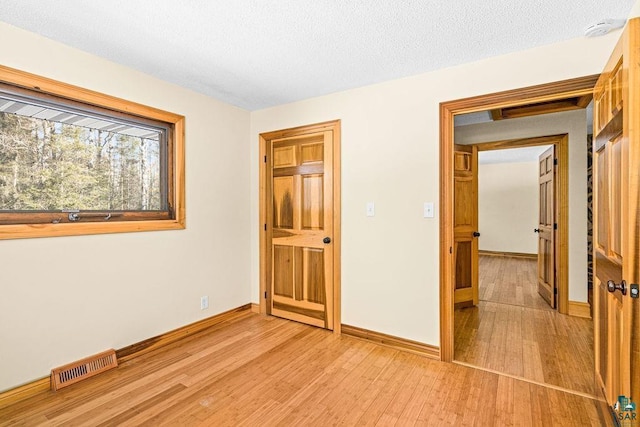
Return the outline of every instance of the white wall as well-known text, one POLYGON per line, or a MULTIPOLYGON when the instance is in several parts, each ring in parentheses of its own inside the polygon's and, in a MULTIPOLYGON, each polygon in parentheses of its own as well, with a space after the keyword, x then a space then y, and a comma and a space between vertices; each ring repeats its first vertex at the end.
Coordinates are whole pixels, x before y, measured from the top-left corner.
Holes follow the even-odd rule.
POLYGON ((455 138, 457 143, 464 144, 533 137, 568 133, 569 137, 569 293, 569 301, 587 302, 587 174, 587 146, 586 139, 587 135, 586 114, 585 110, 572 111, 478 124, 458 127, 455 131, 455 138))
POLYGON ((629 18, 636 17, 640 17, 640 0, 638 0, 634 5, 630 13, 629 18))
MULTIPOLYGON (((538 237, 533 231, 538 225, 538 161, 528 162, 478 164, 478 216, 480 236, 478 241, 480 250, 503 252, 537 254, 538 248, 538 237)), ((478 153, 481 157, 483 152, 478 153)))
MULTIPOLYGON (((426 201, 439 201, 439 102, 599 73, 620 33, 616 32, 602 38, 581 38, 447 69, 253 112, 251 116, 252 208, 252 298, 256 303, 259 299, 258 225, 258 133, 335 119, 342 119, 342 315, 343 323, 439 346, 439 218, 422 219, 422 204, 426 201), (376 202, 376 217, 365 218, 366 201, 376 202)), ((569 254, 573 266, 586 262, 583 252, 569 254)), ((571 292, 570 299, 584 302, 582 295, 571 292)), ((578 269, 586 274, 586 267, 578 269)))
POLYGON ((249 113, 239 109, 13 27, 0 22, 0 39, 11 43, 0 43, 0 64, 45 76, 186 116, 186 230, 21 240, 0 240, 0 391, 48 375, 52 368, 109 348, 119 348, 250 302, 250 230, 256 225, 250 216, 250 169, 254 166, 249 153, 249 113), (209 295, 210 309, 201 312, 199 302, 201 295, 209 295))

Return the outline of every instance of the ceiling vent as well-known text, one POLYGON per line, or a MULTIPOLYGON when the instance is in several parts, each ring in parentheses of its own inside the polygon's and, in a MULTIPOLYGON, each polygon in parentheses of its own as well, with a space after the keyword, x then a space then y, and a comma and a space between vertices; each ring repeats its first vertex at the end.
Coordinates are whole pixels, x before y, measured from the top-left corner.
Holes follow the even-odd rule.
POLYGON ((626 20, 604 19, 590 26, 585 29, 585 37, 595 37, 602 36, 608 33, 613 30, 620 28, 625 24, 626 20))

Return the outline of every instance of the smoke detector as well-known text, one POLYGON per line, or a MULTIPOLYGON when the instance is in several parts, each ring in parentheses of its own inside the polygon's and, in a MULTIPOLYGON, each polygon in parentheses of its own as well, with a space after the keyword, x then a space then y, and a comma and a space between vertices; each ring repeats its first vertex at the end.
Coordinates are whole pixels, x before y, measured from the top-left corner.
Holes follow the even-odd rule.
POLYGON ((613 30, 620 28, 625 24, 626 20, 604 19, 586 28, 584 33, 586 37, 595 37, 602 36, 608 33, 613 30))

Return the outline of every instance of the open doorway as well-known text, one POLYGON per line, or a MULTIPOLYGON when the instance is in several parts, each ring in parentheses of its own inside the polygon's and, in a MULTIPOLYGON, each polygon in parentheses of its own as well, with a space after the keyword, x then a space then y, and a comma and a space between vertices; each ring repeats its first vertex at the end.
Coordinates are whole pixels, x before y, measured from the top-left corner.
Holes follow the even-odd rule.
POLYGON ((480 236, 479 241, 479 300, 488 302, 546 310, 555 308, 557 292, 547 290, 546 286, 557 290, 557 281, 555 277, 555 239, 546 238, 543 233, 552 234, 556 213, 555 180, 547 178, 549 161, 545 153, 553 151, 554 145, 535 146, 487 151, 479 151, 478 156, 478 211, 480 236))
MULTIPOLYGON (((542 146, 545 137, 526 138, 544 132, 565 132, 565 144, 571 139, 571 156, 581 156, 581 161, 569 168, 568 144, 559 150, 564 156, 564 178, 564 185, 570 180, 582 183, 551 197, 551 206, 562 206, 563 214, 548 215, 546 223, 553 230, 552 235, 568 231, 569 196, 583 204, 587 197, 587 117, 584 107, 570 111, 549 113, 498 124, 491 122, 455 127, 454 143, 473 145, 478 153, 478 186, 477 197, 479 221, 477 230, 479 253, 477 263, 479 274, 479 300, 477 304, 456 305, 454 312, 455 348, 454 361, 589 395, 596 395, 593 380, 592 324, 590 320, 560 313, 576 314, 575 304, 587 306, 587 211, 583 208, 581 221, 576 221, 577 209, 572 210, 571 227, 583 230, 584 244, 573 236, 566 235, 549 276, 556 276, 563 268, 565 276, 564 300, 560 312, 554 310, 555 295, 541 292, 539 276, 545 269, 538 266, 538 252, 544 255, 543 239, 536 235, 543 216, 545 195, 540 189, 541 164, 552 165, 553 156, 545 160, 543 153, 549 146, 542 146), (579 246, 584 254, 583 262, 577 262, 566 253, 570 245, 572 251, 579 246), (576 280, 578 268, 582 270, 583 280, 576 280), (569 290, 569 275, 573 281, 573 288, 569 290), (565 215, 565 221, 554 218, 565 215), (511 148, 525 145, 526 149, 511 148), (576 289, 579 282, 584 289, 576 289)), ((548 138, 562 139, 563 135, 556 135, 548 138)), ((454 276, 460 264, 456 260, 454 276)), ((547 166, 547 172, 557 169, 547 166)))
POLYGON ((440 103, 440 245, 440 358, 444 361, 453 361, 454 349, 454 260, 453 256, 454 234, 454 116, 477 112, 509 109, 513 107, 539 105, 555 106, 561 108, 565 100, 572 99, 577 103, 586 96, 592 97, 594 86, 600 75, 593 75, 584 77, 495 93, 440 103))

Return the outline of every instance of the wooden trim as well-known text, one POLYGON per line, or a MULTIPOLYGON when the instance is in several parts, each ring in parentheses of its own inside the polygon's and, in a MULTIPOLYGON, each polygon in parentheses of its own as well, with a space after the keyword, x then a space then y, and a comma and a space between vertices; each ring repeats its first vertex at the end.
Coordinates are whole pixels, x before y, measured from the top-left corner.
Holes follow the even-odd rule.
POLYGON ((594 87, 599 77, 599 73, 582 77, 499 92, 444 102, 439 105, 454 114, 460 114, 483 111, 507 107, 530 104, 536 102, 543 102, 591 94, 594 87))
POLYGON ((556 171, 555 194, 554 212, 558 226, 555 242, 556 272, 556 286, 558 291, 557 298, 557 309, 560 314, 568 314, 569 288, 569 174, 569 152, 568 135, 564 135, 559 142, 555 144, 555 154, 558 161, 558 167, 556 171))
POLYGON ((511 252, 491 251, 483 250, 479 250, 479 255, 491 256, 504 257, 517 258, 521 258, 532 259, 537 260, 537 254, 511 252))
POLYGON ((406 339, 365 329, 343 324, 342 327, 342 334, 356 338, 369 341, 398 350, 405 351, 432 359, 440 360, 440 352, 438 347, 411 340, 406 339))
POLYGON ((51 380, 50 375, 46 377, 42 378, 0 393, 0 409, 30 398, 37 395, 51 390, 51 380))
POLYGON ((568 301, 568 315, 573 316, 590 319, 592 318, 591 313, 591 307, 589 303, 573 301, 568 301))
POLYGON ((264 135, 259 135, 259 142, 259 222, 258 226, 259 240, 259 283, 260 289, 259 296, 260 314, 270 314, 271 300, 267 291, 268 283, 267 279, 271 274, 271 266, 268 260, 269 256, 269 252, 268 244, 271 240, 272 228, 267 226, 268 211, 269 205, 266 200, 266 195, 271 193, 270 184, 267 179, 267 171, 270 163, 267 163, 267 141, 264 135))
POLYGON ((185 120, 183 116, 97 92, 0 65, 0 81, 32 90, 124 113, 152 119, 172 124, 174 128, 173 145, 173 170, 169 171, 169 175, 173 180, 173 196, 168 204, 175 210, 175 218, 167 220, 144 220, 128 222, 72 223, 9 224, 0 226, 0 239, 13 239, 114 233, 184 229, 186 225, 185 190, 185 120))
MULTIPOLYGON (((517 89, 440 103, 440 203, 441 207, 440 224, 440 353, 442 361, 453 361, 454 352, 453 303, 453 172, 454 115, 458 114, 483 111, 531 103, 548 101, 570 97, 583 96, 591 93, 599 75, 593 75, 574 79, 517 89)), ((565 218, 559 218, 559 227, 561 222, 565 218)), ((563 233, 559 233, 561 239, 563 233)), ((566 219, 568 226, 568 215, 566 219)))
MULTIPOLYGON (((472 156, 472 185, 473 191, 472 202, 473 204, 472 209, 473 213, 472 220, 472 226, 475 233, 479 230, 479 185, 478 150, 477 146, 472 146, 471 150, 472 156)), ((479 304, 479 258, 478 254, 479 246, 479 238, 472 238, 471 243, 471 262, 472 292, 471 297, 462 301, 470 301, 475 306, 479 304)), ((456 301, 456 297, 460 290, 457 290, 454 296, 454 303, 457 303, 461 301, 456 301)))
POLYGON ((491 111, 493 120, 498 120, 520 118, 543 114, 547 114, 580 109, 585 108, 590 102, 592 95, 586 95, 577 97, 559 100, 550 102, 538 103, 524 105, 500 109, 491 111))
POLYGON ((185 154, 185 118, 181 116, 182 117, 174 122, 174 167, 173 171, 174 175, 174 194, 175 224, 176 229, 186 229, 186 192, 185 185, 186 181, 185 154))
POLYGON ((12 68, 0 65, 0 81, 6 82, 29 89, 58 96, 72 100, 82 102, 93 105, 105 107, 118 111, 126 113, 154 119, 170 123, 174 123, 184 117, 182 116, 144 105, 69 84, 12 68))
POLYGON ((246 304, 241 306, 195 322, 178 328, 162 334, 125 347, 116 351, 118 363, 122 363, 147 353, 156 349, 167 345, 196 334, 212 326, 237 318, 245 312, 251 309, 251 304, 246 304))
POLYGON ((252 303, 251 302, 251 307, 250 309, 252 313, 255 313, 260 314, 260 304, 252 303))
POLYGON ((441 209, 439 234, 440 240, 439 258, 440 282, 440 360, 449 362, 453 360, 454 352, 454 331, 453 327, 454 305, 454 259, 453 255, 454 239, 454 223, 453 219, 454 207, 454 165, 453 161, 454 151, 454 118, 452 110, 444 103, 440 103, 440 205, 441 209))
POLYGON ((335 242, 333 256, 334 275, 333 279, 334 291, 334 317, 333 322, 334 328, 333 330, 334 334, 340 335, 342 331, 341 316, 341 224, 341 120, 336 120, 336 124, 333 128, 333 139, 334 143, 333 156, 333 208, 334 212, 333 225, 334 228, 333 233, 335 242))
POLYGON ((320 123, 264 133, 259 134, 259 228, 260 278, 259 313, 264 314, 271 314, 270 310, 272 297, 268 291, 268 278, 271 274, 269 243, 272 237, 272 229, 267 225, 271 206, 267 201, 271 191, 271 186, 267 178, 267 173, 272 161, 267 154, 267 146, 269 141, 294 137, 303 133, 310 134, 328 131, 333 131, 333 210, 334 214, 332 238, 333 252, 333 313, 333 333, 341 334, 341 172, 341 119, 320 123))

